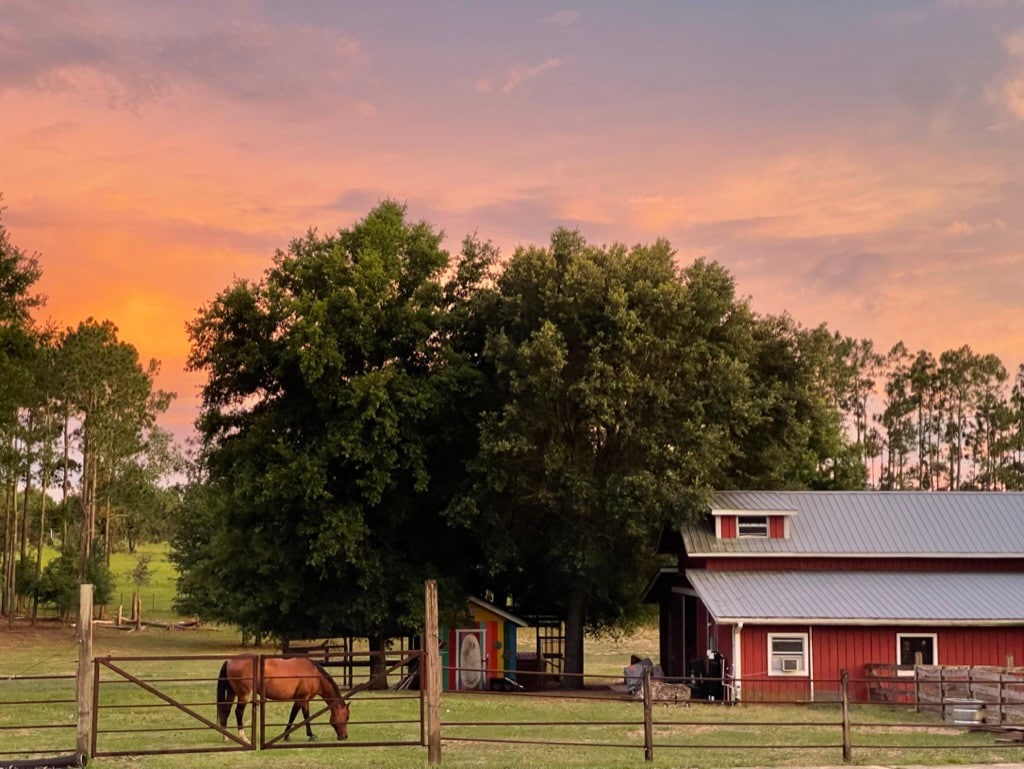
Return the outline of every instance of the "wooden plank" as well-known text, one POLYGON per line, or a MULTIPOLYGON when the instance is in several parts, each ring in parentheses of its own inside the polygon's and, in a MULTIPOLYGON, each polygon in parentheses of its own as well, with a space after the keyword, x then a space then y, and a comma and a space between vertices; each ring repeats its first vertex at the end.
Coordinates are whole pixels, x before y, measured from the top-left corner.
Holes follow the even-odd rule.
POLYGON ((93 584, 80 584, 80 601, 77 634, 79 648, 77 677, 76 681, 77 719, 76 751, 79 757, 86 759, 91 757, 92 749, 94 688, 95 683, 92 664, 93 648, 92 616, 93 612, 93 584))
POLYGON ((438 767, 441 763, 441 731, 440 714, 441 668, 439 648, 438 623, 437 585, 435 580, 426 580, 425 585, 425 618, 424 639, 426 656, 427 716, 427 733, 428 765, 438 767))

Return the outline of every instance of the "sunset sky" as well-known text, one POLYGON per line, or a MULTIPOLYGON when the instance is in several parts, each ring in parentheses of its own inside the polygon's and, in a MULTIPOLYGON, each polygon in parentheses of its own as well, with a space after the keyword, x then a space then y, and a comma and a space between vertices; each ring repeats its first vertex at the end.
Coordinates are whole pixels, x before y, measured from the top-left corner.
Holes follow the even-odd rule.
POLYGON ((913 2, 504 2, 84 2, 0 0, 0 185, 10 237, 17 246, 40 255, 48 304, 40 316, 66 326, 89 316, 115 321, 124 338, 164 365, 159 384, 180 394, 165 424, 184 437, 195 415, 199 378, 183 371, 188 342, 184 324, 235 277, 259 277, 275 251, 312 225, 326 231, 351 224, 385 196, 407 201, 410 214, 446 230, 450 251, 473 229, 510 253, 517 244, 543 243, 556 225, 575 226, 592 242, 671 240, 682 264, 702 255, 725 264, 758 312, 789 312, 805 326, 825 323, 847 335, 871 338, 883 351, 899 340, 937 353, 964 344, 999 355, 1012 371, 1024 355, 1024 1, 924 0, 913 2))

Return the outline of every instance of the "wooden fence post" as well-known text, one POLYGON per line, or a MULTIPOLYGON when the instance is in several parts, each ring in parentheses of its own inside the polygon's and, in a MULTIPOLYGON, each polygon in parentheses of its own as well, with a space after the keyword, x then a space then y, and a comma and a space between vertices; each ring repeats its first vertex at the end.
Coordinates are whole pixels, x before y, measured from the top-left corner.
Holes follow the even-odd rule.
POLYGON ((844 762, 849 762, 852 756, 851 735, 851 728, 849 706, 849 684, 848 671, 844 669, 840 672, 841 694, 842 726, 842 754, 844 762))
POLYGON ((1003 702, 1004 696, 1003 691, 1003 673, 1001 672, 997 674, 997 702, 998 724, 1001 726, 1003 722, 1003 702))
POLYGON ((424 645, 426 656, 426 674, 425 678, 427 701, 427 733, 428 765, 438 767, 441 763, 441 734, 440 711, 441 667, 439 651, 437 585, 435 580, 426 580, 425 585, 425 614, 424 645))
POLYGON ((641 680, 643 686, 644 704, 644 761, 654 761, 654 712, 651 706, 651 669, 645 666, 643 677, 641 680))
POLYGON ((91 753, 92 740, 94 688, 95 682, 92 662, 93 652, 93 584, 80 584, 80 601, 77 634, 79 647, 78 666, 76 680, 77 719, 76 751, 84 766, 91 753))
POLYGON ((943 672, 943 668, 939 667, 938 671, 939 677, 939 687, 940 709, 940 720, 945 721, 945 710, 946 692, 943 672))
POLYGON ((913 654, 913 713, 921 713, 921 667, 924 657, 920 651, 915 651, 913 654))

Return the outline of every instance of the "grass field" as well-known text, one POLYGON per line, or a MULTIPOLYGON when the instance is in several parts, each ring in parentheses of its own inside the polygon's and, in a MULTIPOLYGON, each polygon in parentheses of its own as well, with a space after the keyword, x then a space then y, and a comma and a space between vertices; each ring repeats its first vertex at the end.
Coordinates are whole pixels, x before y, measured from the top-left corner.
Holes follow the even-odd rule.
MULTIPOLYGON (((594 698, 565 699, 548 696, 446 693, 442 699, 443 766, 557 769, 648 766, 643 761, 641 704, 594 698), (464 742, 458 738, 470 738, 629 743, 633 749, 464 742), (555 724, 547 726, 509 725, 510 721, 555 724)), ((717 706, 696 704, 655 706, 655 767, 813 766, 841 763, 838 706, 717 706), (792 746, 778 751, 758 747, 768 744, 792 746), (667 749, 666 744, 694 745, 686 749, 667 749)), ((213 718, 214 680, 222 657, 242 650, 236 633, 219 629, 176 631, 153 628, 130 632, 99 626, 95 634, 96 656, 213 655, 210 659, 120 663, 132 673, 187 704, 208 718, 213 718)), ((854 729, 854 757, 857 764, 1008 762, 1024 760, 1024 748, 996 748, 991 734, 969 734, 906 711, 877 706, 855 706, 854 721, 887 724, 919 723, 924 729, 895 726, 854 729), (938 746, 927 750, 868 749, 870 745, 938 746)), ((101 751, 187 746, 220 747, 219 736, 179 711, 158 705, 159 699, 105 671, 100 690, 101 751), (149 733, 117 730, 152 729, 149 733)), ((91 766, 107 769, 131 767, 225 769, 233 767, 277 767, 284 769, 321 766, 424 767, 425 749, 412 747, 292 750, 96 759, 91 766)), ((3 680, 9 675, 73 674, 78 656, 73 629, 48 622, 45 627, 0 630, 0 700, 73 698, 74 681, 3 680)), ((418 696, 387 700, 367 692, 352 699, 351 741, 418 740, 420 727, 414 723, 367 723, 415 720, 419 712, 418 696)), ((590 640, 586 649, 593 673, 618 674, 632 652, 651 656, 654 631, 647 629, 621 640, 590 640)), ((36 748, 68 749, 74 742, 73 728, 44 730, 0 729, 0 751, 36 748)), ((20 707, 0 706, 0 727, 18 724, 75 724, 74 703, 20 707)), ((267 722, 284 723, 288 707, 279 704, 268 710, 267 722)), ((329 738, 330 728, 322 721, 315 729, 323 741, 329 738)), ((300 734, 294 744, 307 744, 300 734)))
MULTIPOLYGON (((442 700, 443 766, 456 768, 503 767, 530 769, 649 767, 643 760, 642 706, 639 702, 610 700, 591 691, 579 699, 519 694, 444 694, 442 700), (591 744, 567 746, 462 741, 471 738, 591 744), (626 743, 632 748, 600 748, 592 743, 626 743)), ((688 706, 657 704, 654 713, 655 767, 821 766, 841 763, 838 705, 745 705, 734 707, 694 703, 688 706)), ((73 679, 39 680, 24 677, 74 674, 78 660, 73 628, 48 621, 37 626, 0 627, 0 764, 8 751, 46 749, 58 753, 73 750, 75 715, 73 679), (1 703, 62 699, 56 704, 5 705, 1 703), (29 724, 63 727, 25 729, 29 724)), ((96 626, 93 652, 99 657, 189 656, 193 659, 116 663, 211 720, 214 716, 215 680, 222 658, 243 651, 237 631, 209 626, 186 631, 148 627, 139 632, 96 626)), ((854 762, 860 764, 922 764, 1024 761, 1024 748, 995 746, 992 734, 967 733, 911 711, 874 705, 853 706, 853 723, 878 725, 853 728, 854 762)), ((100 751, 107 752, 173 747, 221 747, 220 736, 186 714, 161 704, 160 699, 105 669, 100 685, 100 751)), ((315 749, 98 758, 89 765, 103 769, 257 768, 294 769, 335 765, 390 768, 426 766, 424 747, 347 747, 315 749)), ((395 693, 363 693, 353 698, 350 743, 374 741, 418 741, 420 702, 416 692, 394 699, 395 693)), ((623 638, 587 639, 587 674, 619 680, 631 654, 657 659, 657 628, 651 625, 623 638)), ((150 559, 151 580, 142 590, 145 618, 170 619, 175 575, 161 546, 141 549, 150 559)), ((115 553, 111 568, 118 581, 114 602, 123 591, 127 605, 134 586, 128 576, 138 557, 115 553)), ((267 708, 267 723, 284 724, 288 705, 275 704, 267 708)), ((314 728, 323 741, 334 735, 323 719, 314 728)), ((520 647, 531 648, 533 631, 522 632, 520 647)), ((295 733, 292 744, 308 746, 303 734, 295 733)))

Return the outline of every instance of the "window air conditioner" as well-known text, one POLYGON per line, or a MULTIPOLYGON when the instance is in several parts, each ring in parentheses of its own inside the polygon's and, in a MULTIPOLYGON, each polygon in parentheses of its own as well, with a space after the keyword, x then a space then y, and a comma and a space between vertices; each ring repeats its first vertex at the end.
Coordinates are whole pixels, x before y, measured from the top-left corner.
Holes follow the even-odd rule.
POLYGON ((782 670, 785 672, 799 672, 801 665, 801 658, 793 657, 782 658, 782 670))

